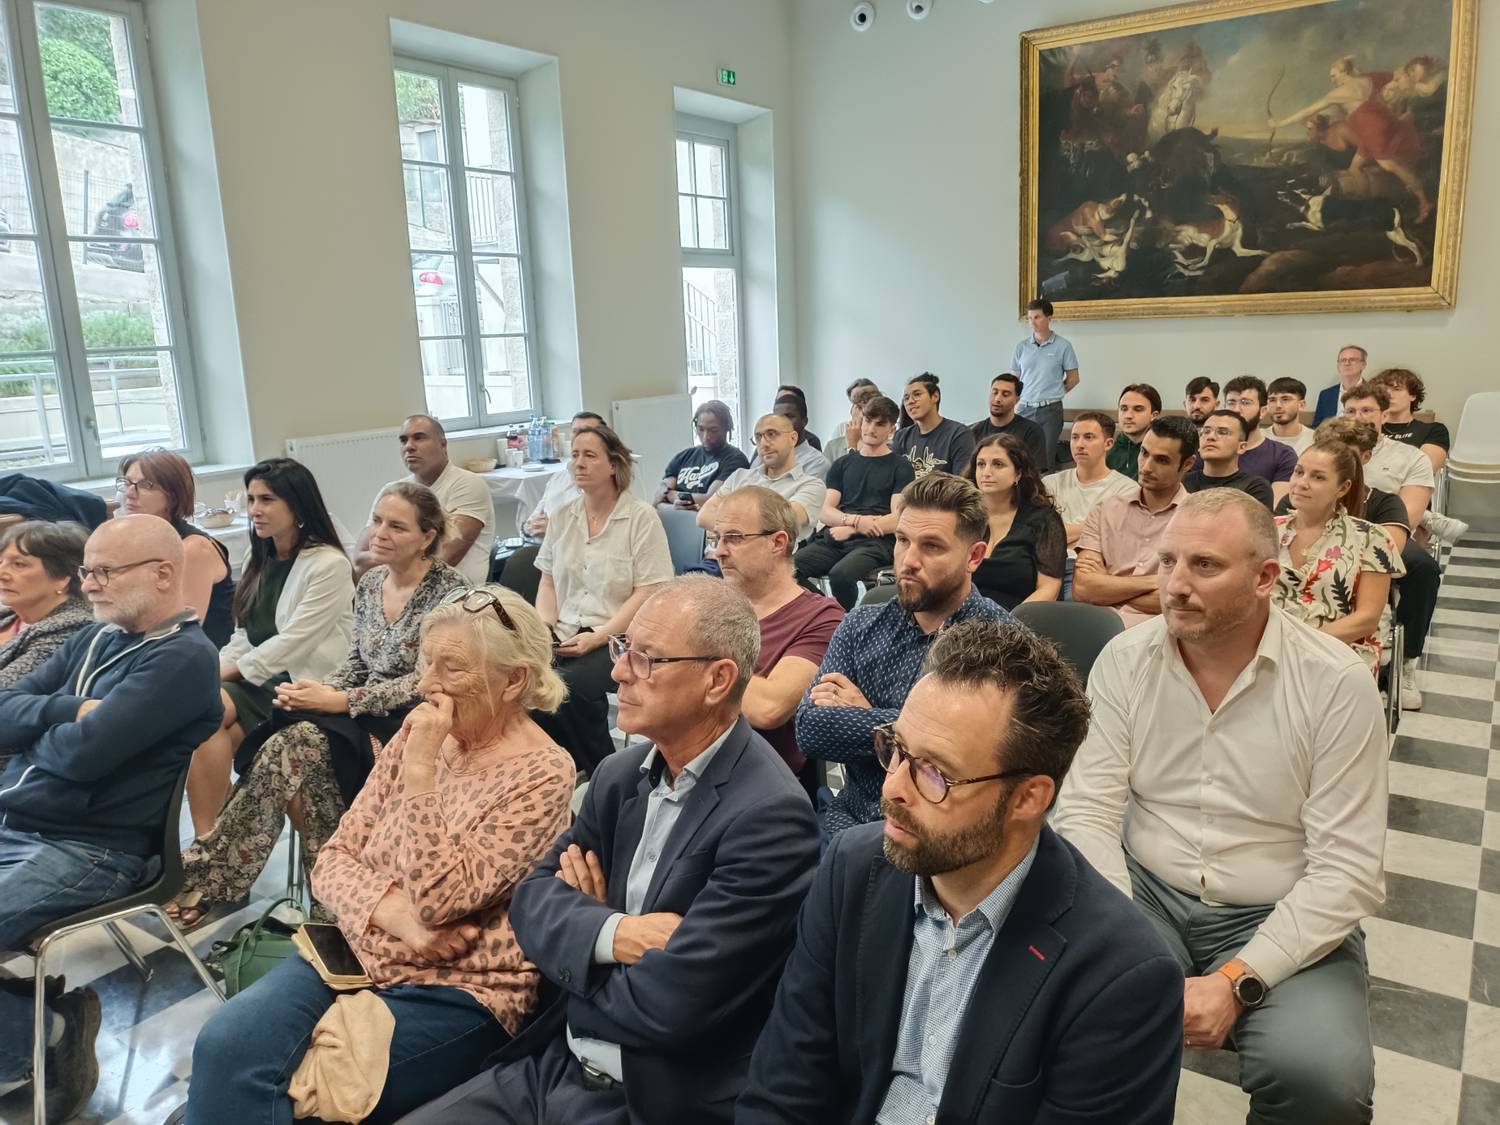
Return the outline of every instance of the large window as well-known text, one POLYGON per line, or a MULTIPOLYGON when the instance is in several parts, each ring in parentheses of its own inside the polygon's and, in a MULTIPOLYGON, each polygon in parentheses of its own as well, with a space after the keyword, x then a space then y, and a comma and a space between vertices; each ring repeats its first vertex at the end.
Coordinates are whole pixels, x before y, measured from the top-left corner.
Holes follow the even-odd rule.
POLYGON ((447 423, 472 427, 513 421, 540 405, 536 394, 534 320, 530 309, 528 263, 514 84, 509 80, 398 58, 395 79, 412 280, 428 411, 447 423))
POLYGON ((740 343, 739 254, 736 212, 734 127, 679 115, 676 142, 676 174, 689 390, 695 407, 710 399, 723 400, 737 419, 737 432, 745 432, 740 410, 740 343))
POLYGON ((143 12, 132 0, 85 0, 70 4, 0 0, 0 470, 17 468, 58 477, 111 475, 118 456, 154 446, 196 453, 187 357, 147 65, 143 12))

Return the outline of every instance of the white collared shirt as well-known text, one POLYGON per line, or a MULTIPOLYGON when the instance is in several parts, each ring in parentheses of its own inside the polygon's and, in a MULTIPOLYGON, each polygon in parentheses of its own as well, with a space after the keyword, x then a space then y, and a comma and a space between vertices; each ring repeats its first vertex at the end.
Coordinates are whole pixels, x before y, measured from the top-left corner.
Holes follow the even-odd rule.
POLYGON ((654 508, 627 491, 621 494, 602 530, 592 538, 588 534, 584 502, 581 496, 551 514, 548 530, 535 562, 539 571, 552 577, 558 609, 557 636, 565 641, 585 626, 596 629, 610 620, 638 587, 660 584, 673 578, 673 568, 664 528, 654 508))
POLYGON ((1162 618, 1119 635, 1101 652, 1088 681, 1094 717, 1062 787, 1052 824, 1125 894, 1132 894, 1125 852, 1168 884, 1209 904, 1276 906, 1238 955, 1272 987, 1327 954, 1384 901, 1383 853, 1387 819, 1387 736, 1374 679, 1354 650, 1272 608, 1257 651, 1213 713, 1184 664, 1162 618))

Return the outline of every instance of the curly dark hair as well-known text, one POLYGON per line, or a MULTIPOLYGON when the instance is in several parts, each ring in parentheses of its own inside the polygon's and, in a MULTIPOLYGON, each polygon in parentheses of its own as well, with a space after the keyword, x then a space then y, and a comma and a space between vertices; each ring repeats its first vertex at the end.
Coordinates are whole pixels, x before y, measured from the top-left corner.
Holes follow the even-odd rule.
POLYGON ((1017 509, 1045 506, 1055 507, 1054 501, 1043 485, 1040 471, 1033 457, 1021 441, 1009 433, 994 433, 979 441, 971 457, 965 474, 967 479, 976 483, 976 464, 981 451, 992 446, 998 446, 1003 449, 1015 469, 1017 477, 1013 495, 1017 509))

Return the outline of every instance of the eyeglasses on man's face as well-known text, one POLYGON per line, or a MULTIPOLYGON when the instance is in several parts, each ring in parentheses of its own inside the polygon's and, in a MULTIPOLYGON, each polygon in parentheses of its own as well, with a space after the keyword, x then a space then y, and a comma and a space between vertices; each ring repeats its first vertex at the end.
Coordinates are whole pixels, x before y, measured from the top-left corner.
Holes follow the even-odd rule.
POLYGON ((951 788, 1016 777, 1034 776, 1035 770, 1015 769, 984 776, 964 779, 952 779, 932 763, 909 752, 890 723, 876 727, 873 732, 874 745, 877 761, 888 774, 896 772, 903 762, 907 764, 913 785, 919 795, 932 804, 942 804, 951 788))
POLYGON ((743 546, 746 541, 751 539, 771 536, 776 533, 772 531, 746 532, 734 531, 716 533, 716 544, 721 547, 726 546, 732 550, 743 546))
POLYGON ((638 680, 649 680, 655 665, 689 662, 710 662, 721 658, 716 656, 652 656, 630 647, 628 634, 620 633, 609 636, 607 644, 608 652, 612 662, 617 663, 623 658, 627 660, 627 666, 632 676, 638 680))
POLYGON ((77 568, 77 575, 81 581, 87 581, 91 578, 102 588, 108 586, 112 577, 151 563, 160 563, 166 560, 158 558, 150 558, 133 563, 114 566, 97 566, 93 567, 81 566, 77 568))

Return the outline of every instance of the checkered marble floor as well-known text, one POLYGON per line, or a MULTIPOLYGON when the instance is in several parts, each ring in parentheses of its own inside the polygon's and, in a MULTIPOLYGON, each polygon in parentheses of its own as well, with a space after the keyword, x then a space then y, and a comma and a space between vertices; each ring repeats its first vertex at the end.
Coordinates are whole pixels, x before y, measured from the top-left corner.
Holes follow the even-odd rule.
MULTIPOLYGON (((1389 827, 1386 852, 1388 900, 1378 917, 1366 921, 1377 1082, 1376 1125, 1494 1125, 1500 1121, 1500 529, 1472 531, 1449 558, 1423 675, 1424 709, 1404 714, 1391 757, 1389 827)), ((152 922, 123 927, 156 973, 148 984, 125 962, 102 929, 91 930, 63 945, 50 971, 66 973, 69 985, 90 984, 101 994, 104 1019, 97 1046, 102 1076, 92 1101, 75 1121, 92 1125, 157 1125, 185 1099, 194 1038, 214 1002, 152 922)), ((1227 1125, 1244 1120, 1248 1099, 1237 1087, 1237 1057, 1223 1051, 1190 1054, 1182 1074, 1177 1119, 1183 1125, 1227 1125)), ((252 894, 252 905, 190 935, 200 955, 282 893, 286 863, 284 838, 252 894)), ((31 1125, 30 1096, 20 1091, 0 1099, 0 1125, 31 1125)), ((0 962, 0 975, 29 975, 28 958, 0 962)))

